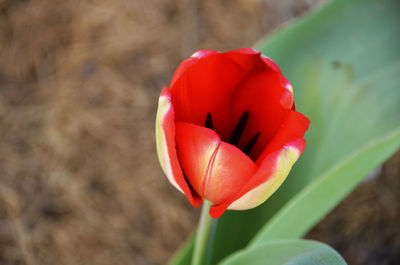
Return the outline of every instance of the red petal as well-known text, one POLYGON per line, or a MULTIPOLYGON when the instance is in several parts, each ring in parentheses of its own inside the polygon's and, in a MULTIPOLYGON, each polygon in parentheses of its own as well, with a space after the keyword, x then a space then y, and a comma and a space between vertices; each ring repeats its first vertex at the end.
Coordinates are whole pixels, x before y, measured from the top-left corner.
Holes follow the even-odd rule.
POLYGON ((207 114, 211 112, 215 131, 224 139, 230 137, 231 119, 230 106, 231 104, 230 97, 238 84, 244 77, 247 73, 238 66, 235 62, 219 53, 211 53, 197 59, 196 63, 186 68, 184 72, 170 86, 172 98, 172 104, 174 105, 176 121, 188 122, 204 126, 207 114))
POLYGON ((279 76, 281 86, 285 88, 285 92, 283 96, 281 98, 280 102, 282 106, 289 109, 294 107, 292 105, 294 104, 293 99, 293 88, 289 81, 285 78, 281 71, 281 70, 273 60, 268 57, 261 55, 261 57, 263 61, 269 68, 274 70, 279 76))
POLYGON ((179 66, 175 72, 170 84, 170 86, 171 88, 174 84, 188 68, 189 68, 199 59, 207 56, 213 54, 218 53, 218 51, 214 50, 200 50, 192 55, 191 57, 183 61, 179 66))
POLYGON ((202 187, 204 179, 210 170, 210 165, 215 157, 215 153, 220 145, 221 141, 216 132, 210 129, 196 125, 182 122, 176 122, 176 141, 179 160, 186 178, 196 192, 202 197, 204 197, 204 188, 202 187))
POLYGON ((253 175, 257 168, 256 164, 247 156, 236 147, 230 144, 221 141, 217 134, 213 130, 193 124, 178 122, 176 125, 176 139, 179 159, 183 170, 188 180, 196 192, 206 199, 217 205, 231 199, 246 183, 249 177, 253 175))
POLYGON ((249 118, 238 147, 243 148, 257 132, 260 132, 260 136, 250 155, 255 160, 275 134, 283 120, 286 114, 293 105, 288 106, 288 101, 292 101, 291 93, 288 97, 287 87, 281 87, 281 76, 274 71, 268 70, 250 76, 241 82, 232 97, 232 105, 233 119, 237 122, 245 111, 249 111, 249 118), (281 104, 283 99, 285 104, 281 104))
POLYGON ((251 48, 243 48, 245 49, 241 49, 224 53, 223 52, 223 56, 229 58, 239 65, 243 70, 249 73, 251 72, 264 71, 268 69, 269 67, 261 58, 261 52, 251 48))
POLYGON ((245 186, 251 176, 256 172, 257 168, 256 164, 251 159, 235 146, 224 142, 222 142, 220 148, 219 148, 214 162, 212 174, 207 184, 205 197, 215 204, 219 204, 229 200, 236 195, 239 190, 244 186, 245 186))
POLYGON ((292 108, 293 102, 293 89, 291 85, 287 79, 283 76, 281 71, 274 61, 273 63, 272 59, 262 55, 261 52, 251 48, 240 49, 222 54, 234 61, 244 70, 249 73, 255 73, 263 71, 271 70, 275 72, 279 78, 279 82, 282 87, 286 88, 285 93, 281 97, 280 102, 282 106, 288 109, 292 108))
POLYGON ((270 58, 266 56, 262 55, 261 57, 264 63, 271 69, 280 74, 282 74, 280 69, 274 61, 270 58))
POLYGON ((174 110, 171 104, 170 95, 168 89, 163 89, 159 99, 159 105, 157 113, 156 126, 157 152, 162 167, 169 180, 174 186, 185 194, 192 205, 196 207, 202 203, 202 199, 194 192, 190 188, 184 177, 179 163, 175 146, 175 133, 174 110))
POLYGON ((214 50, 200 50, 196 52, 190 57, 194 58, 198 58, 199 59, 216 53, 220 53, 218 51, 214 50))
MULTIPOLYGON (((268 69, 275 71, 281 78, 281 86, 285 87, 290 84, 286 78, 283 75, 280 69, 277 65, 272 59, 261 54, 261 52, 251 48, 246 48, 223 53, 223 55, 231 59, 241 66, 245 71, 250 72, 264 71, 268 69)), ((293 89, 291 89, 291 90, 293 94, 293 89)))
POLYGON ((287 146, 291 146, 299 150, 299 156, 303 151, 305 147, 305 142, 303 139, 304 135, 308 128, 310 123, 309 119, 299 112, 294 111, 290 111, 286 116, 278 131, 259 157, 255 163, 260 167, 254 177, 253 175, 247 184, 238 195, 237 198, 241 197, 242 195, 266 181, 270 178, 275 170, 273 166, 281 150, 287 146))
POLYGON ((246 192, 242 191, 239 193, 240 197, 229 205, 228 209, 242 210, 256 207, 265 201, 277 190, 287 177, 292 167, 303 151, 305 147, 305 139, 298 139, 298 140, 288 143, 281 149, 269 154, 264 160, 256 174, 250 180, 248 186, 244 187, 244 190, 249 190, 246 192))
MULTIPOLYGON (((276 166, 282 151, 292 147, 298 151, 297 156, 300 156, 305 147, 305 141, 302 139, 309 126, 309 120, 302 114, 294 111, 290 111, 273 139, 266 148, 256 162, 259 166, 257 171, 254 175, 250 177, 248 181, 234 198, 218 205, 213 206, 210 211, 210 215, 217 219, 232 203, 261 185, 270 181, 271 177, 276 176, 276 172, 280 170, 285 170, 289 173, 290 168, 285 169, 277 168, 276 166)), ((278 186, 270 187, 274 190, 267 191, 269 197, 279 186, 280 182, 278 186)), ((254 201, 250 201, 248 209, 257 206, 254 201)), ((294 161, 289 162, 293 162, 289 167, 291 167, 294 162, 294 161)), ((280 177, 286 178, 286 175, 280 177)), ((268 198, 263 198, 263 201, 268 198)))
POLYGON ((281 149, 285 145, 290 142, 296 141, 298 139, 303 138, 304 134, 309 129, 310 120, 302 114, 298 112, 294 111, 290 111, 286 116, 278 131, 274 137, 262 153, 257 160, 257 164, 261 165, 260 164, 267 155, 275 151, 281 149))

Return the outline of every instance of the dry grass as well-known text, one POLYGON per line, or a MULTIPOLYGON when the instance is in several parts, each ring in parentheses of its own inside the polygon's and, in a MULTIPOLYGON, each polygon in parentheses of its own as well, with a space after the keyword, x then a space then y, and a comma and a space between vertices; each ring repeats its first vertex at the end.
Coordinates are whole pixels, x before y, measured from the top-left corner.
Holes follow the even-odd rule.
MULTIPOLYGON (((194 227, 198 214, 168 182, 161 172, 156 160, 153 127, 158 94, 161 88, 168 84, 174 70, 181 60, 201 48, 227 50, 250 46, 262 36, 283 22, 305 11, 317 1, 229 0, 177 1, 151 0, 77 1, 53 0, 0 0, 0 264, 46 265, 51 264, 69 265, 90 264, 104 265, 123 264, 163 264, 194 227)), ((315 236, 324 234, 332 228, 327 220, 315 236)), ((337 215, 348 219, 348 211, 339 209, 337 215)), ((365 211, 352 218, 362 219, 372 212, 365 211)), ((376 197, 367 197, 366 202, 376 201, 376 197)))

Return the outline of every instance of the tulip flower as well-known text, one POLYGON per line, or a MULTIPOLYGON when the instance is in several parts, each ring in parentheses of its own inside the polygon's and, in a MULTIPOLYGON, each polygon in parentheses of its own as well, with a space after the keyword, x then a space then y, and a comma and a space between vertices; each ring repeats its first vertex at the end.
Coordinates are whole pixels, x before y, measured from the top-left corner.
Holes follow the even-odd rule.
POLYGON ((239 210, 249 209, 258 206, 270 197, 284 181, 293 165, 303 151, 306 144, 303 138, 309 126, 309 119, 295 110, 292 86, 272 60, 253 49, 241 49, 234 51, 223 53, 212 50, 202 50, 197 52, 183 62, 176 71, 169 86, 163 89, 160 96, 156 121, 156 135, 158 156, 163 170, 172 184, 185 195, 193 206, 197 207, 205 200, 212 204, 209 213, 214 218, 220 217, 226 209, 239 210))

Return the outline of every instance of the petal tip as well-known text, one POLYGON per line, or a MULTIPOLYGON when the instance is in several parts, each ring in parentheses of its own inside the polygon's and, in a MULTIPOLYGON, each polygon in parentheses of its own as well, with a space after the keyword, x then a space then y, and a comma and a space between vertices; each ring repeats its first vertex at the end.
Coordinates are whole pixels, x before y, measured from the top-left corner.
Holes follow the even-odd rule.
POLYGON ((168 87, 164 87, 161 92, 160 94, 159 101, 159 103, 162 97, 165 98, 165 97, 169 99, 169 100, 171 99, 171 95, 170 88, 168 87))
POLYGON ((287 90, 288 91, 292 94, 293 94, 293 87, 292 86, 288 81, 285 86, 285 87, 287 90))
POLYGON ((241 49, 240 49, 232 51, 230 52, 233 52, 245 54, 251 54, 249 55, 256 54, 261 55, 261 52, 257 50, 254 48, 243 48, 241 49))
POLYGON ((283 92, 280 99, 280 103, 283 108, 287 109, 291 109, 293 106, 294 101, 293 100, 293 92, 289 91, 291 90, 287 90, 283 92))
POLYGON ((214 205, 210 208, 209 213, 212 218, 217 219, 221 217, 222 215, 226 210, 228 206, 229 205, 225 203, 225 204, 218 205, 214 205))
POLYGON ((281 71, 277 64, 269 57, 262 54, 261 53, 261 58, 265 65, 274 71, 280 74, 281 74, 281 71))
POLYGON ((213 54, 218 53, 218 51, 214 50, 207 50, 203 49, 205 50, 200 50, 194 53, 191 57, 191 58, 195 58, 199 59, 207 56, 213 54))
POLYGON ((195 196, 194 195, 193 200, 189 200, 189 201, 193 207, 197 208, 198 207, 202 205, 203 203, 203 199, 200 197, 195 196))

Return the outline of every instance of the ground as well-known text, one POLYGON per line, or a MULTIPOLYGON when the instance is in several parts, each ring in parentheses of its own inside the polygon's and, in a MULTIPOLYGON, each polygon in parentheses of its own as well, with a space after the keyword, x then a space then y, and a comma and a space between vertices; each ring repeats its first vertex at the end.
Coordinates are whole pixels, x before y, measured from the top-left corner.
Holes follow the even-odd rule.
MULTIPOLYGON (((151 265, 164 264, 196 225, 200 209, 193 209, 182 195, 169 184, 158 165, 155 148, 154 123, 158 95, 163 86, 167 85, 180 61, 199 49, 228 50, 251 46, 263 36, 282 24, 316 6, 321 0, 205 0, 199 1, 173 0, 89 0, 85 1, 45 0, 0 0, 0 264, 37 265, 78 265, 83 264, 112 265, 122 264, 151 265)), ((400 153, 385 164, 379 176, 363 183, 333 212, 318 225, 308 236, 331 244, 352 264, 399 264, 400 233, 396 227, 399 219, 400 153)))

